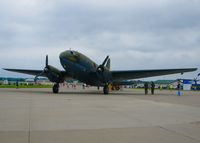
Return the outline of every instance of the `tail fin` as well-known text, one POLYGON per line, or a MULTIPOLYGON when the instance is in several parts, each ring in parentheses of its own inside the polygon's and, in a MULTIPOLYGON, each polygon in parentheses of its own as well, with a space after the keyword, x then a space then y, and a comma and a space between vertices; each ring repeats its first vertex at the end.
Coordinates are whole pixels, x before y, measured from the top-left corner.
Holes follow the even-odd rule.
POLYGON ((106 68, 110 70, 110 58, 109 58, 106 64, 106 68))

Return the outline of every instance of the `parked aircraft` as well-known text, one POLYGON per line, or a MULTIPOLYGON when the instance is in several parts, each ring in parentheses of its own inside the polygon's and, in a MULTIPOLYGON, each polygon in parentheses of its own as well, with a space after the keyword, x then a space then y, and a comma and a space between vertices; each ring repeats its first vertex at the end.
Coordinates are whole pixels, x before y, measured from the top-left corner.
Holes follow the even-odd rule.
POLYGON ((123 81, 126 80, 157 76, 164 75, 179 73, 189 72, 197 70, 197 68, 172 69, 165 69, 143 70, 129 70, 121 71, 115 70, 117 71, 111 71, 110 68, 110 59, 108 55, 102 63, 103 64, 97 65, 96 63, 86 56, 76 51, 71 50, 67 50, 67 51, 62 52, 59 57, 60 58, 60 62, 62 66, 65 70, 60 70, 48 64, 48 54, 46 57, 46 61, 45 68, 42 70, 38 70, 16 69, 8 69, 6 68, 5 70, 22 73, 26 74, 35 75, 35 79, 40 76, 47 77, 50 81, 54 83, 53 89, 53 93, 58 93, 59 91, 59 83, 63 83, 66 79, 72 78, 70 79, 75 79, 92 86, 99 86, 103 87, 103 90, 104 94, 108 94, 109 90, 108 86, 109 84, 116 85, 123 85, 128 83, 123 81))

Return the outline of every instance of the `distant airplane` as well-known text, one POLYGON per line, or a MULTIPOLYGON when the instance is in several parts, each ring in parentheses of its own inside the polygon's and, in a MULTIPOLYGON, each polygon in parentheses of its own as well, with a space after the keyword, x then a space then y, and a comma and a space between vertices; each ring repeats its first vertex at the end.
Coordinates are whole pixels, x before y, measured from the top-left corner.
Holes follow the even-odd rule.
POLYGON ((22 73, 26 74, 35 75, 35 79, 40 76, 47 77, 50 81, 54 83, 53 89, 53 93, 58 93, 59 91, 59 83, 63 83, 66 79, 75 79, 80 81, 88 85, 100 87, 100 86, 103 87, 103 93, 108 95, 109 91, 109 87, 108 89, 109 84, 116 85, 124 85, 128 83, 123 81, 130 79, 135 79, 149 77, 164 75, 179 73, 183 74, 185 72, 189 72, 197 70, 197 68, 172 69, 165 69, 143 70, 137 70, 115 71, 111 71, 110 68, 110 60, 109 56, 106 57, 102 64, 98 65, 89 58, 82 54, 76 51, 71 50, 67 50, 67 51, 62 52, 59 57, 60 58, 60 62, 63 67, 65 71, 58 70, 58 69, 48 64, 48 54, 46 57, 46 65, 44 69, 45 70, 38 70, 16 69, 3 69, 5 70, 22 73))

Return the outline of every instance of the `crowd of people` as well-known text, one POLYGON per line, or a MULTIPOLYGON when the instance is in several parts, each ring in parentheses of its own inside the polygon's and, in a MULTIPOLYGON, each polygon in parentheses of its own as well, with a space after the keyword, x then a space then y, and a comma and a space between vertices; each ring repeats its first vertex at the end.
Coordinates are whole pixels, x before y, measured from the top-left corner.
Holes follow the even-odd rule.
MULTIPOLYGON (((154 93, 155 87, 155 83, 153 82, 150 83, 146 82, 144 84, 144 89, 146 96, 148 93, 149 88, 150 89, 152 96, 154 93)), ((180 82, 178 82, 177 86, 176 90, 177 88, 177 96, 181 96, 181 86, 180 82)), ((173 88, 172 85, 169 85, 169 89, 171 92, 173 88)), ((159 89, 162 90, 162 85, 161 86, 160 84, 159 89)))
MULTIPOLYGON (((154 93, 155 87, 155 83, 153 82, 151 82, 150 87, 152 96, 154 93)), ((148 94, 149 85, 148 82, 145 82, 144 84, 145 94, 148 94)))

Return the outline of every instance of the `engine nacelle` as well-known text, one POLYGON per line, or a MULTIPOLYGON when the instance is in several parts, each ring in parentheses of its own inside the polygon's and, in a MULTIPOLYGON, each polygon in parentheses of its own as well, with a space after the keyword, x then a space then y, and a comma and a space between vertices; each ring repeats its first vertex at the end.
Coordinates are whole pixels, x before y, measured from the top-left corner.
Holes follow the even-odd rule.
POLYGON ((109 56, 107 56, 101 65, 98 66, 96 72, 98 78, 100 83, 108 84, 111 80, 110 64, 110 60, 109 56))
POLYGON ((110 74, 111 74, 109 70, 105 67, 104 68, 103 66, 101 70, 97 70, 97 76, 100 81, 104 83, 108 83, 111 79, 109 78, 111 78, 110 74))
POLYGON ((50 81, 52 82, 59 83, 63 82, 64 80, 61 74, 60 70, 59 70, 56 68, 50 65, 47 65, 49 66, 45 68, 45 73, 50 81))

